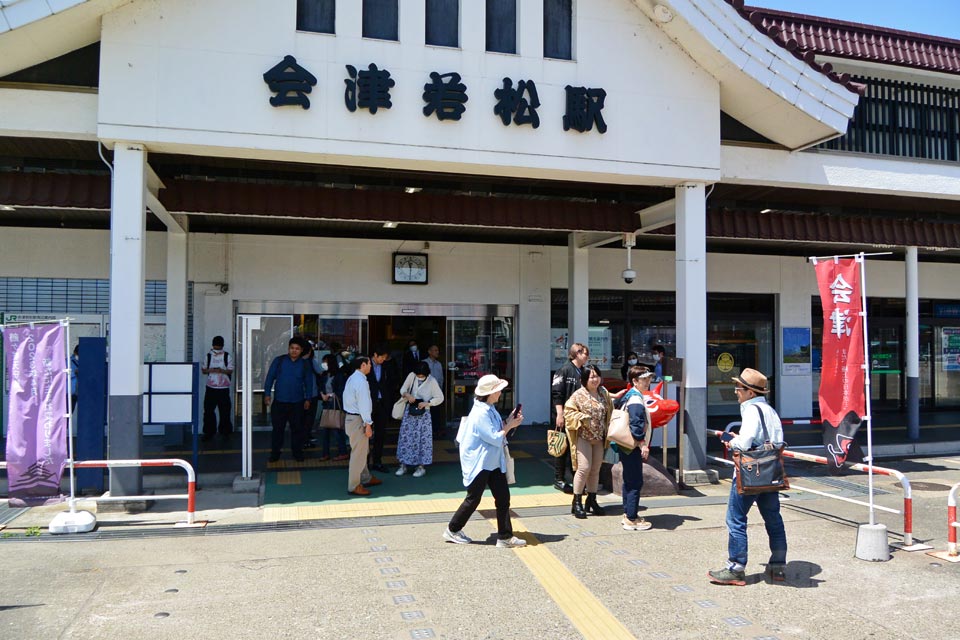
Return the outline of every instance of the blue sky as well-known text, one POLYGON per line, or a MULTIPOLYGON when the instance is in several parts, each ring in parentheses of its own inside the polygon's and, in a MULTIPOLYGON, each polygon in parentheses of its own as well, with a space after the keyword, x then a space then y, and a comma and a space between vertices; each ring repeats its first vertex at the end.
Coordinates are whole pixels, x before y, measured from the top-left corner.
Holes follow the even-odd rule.
POLYGON ((746 0, 747 5, 844 20, 946 37, 960 40, 960 1, 956 0, 746 0))

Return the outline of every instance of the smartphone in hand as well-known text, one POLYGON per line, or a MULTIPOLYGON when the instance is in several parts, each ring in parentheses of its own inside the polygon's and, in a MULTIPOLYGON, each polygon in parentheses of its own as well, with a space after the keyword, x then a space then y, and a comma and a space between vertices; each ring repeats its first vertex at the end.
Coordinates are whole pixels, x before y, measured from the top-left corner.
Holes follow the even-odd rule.
POLYGON ((511 417, 515 417, 519 415, 522 409, 522 403, 518 403, 518 404, 515 408, 511 414, 511 417))
POLYGON ((720 435, 721 441, 726 442, 730 442, 737 437, 737 434, 732 432, 725 432, 720 435))

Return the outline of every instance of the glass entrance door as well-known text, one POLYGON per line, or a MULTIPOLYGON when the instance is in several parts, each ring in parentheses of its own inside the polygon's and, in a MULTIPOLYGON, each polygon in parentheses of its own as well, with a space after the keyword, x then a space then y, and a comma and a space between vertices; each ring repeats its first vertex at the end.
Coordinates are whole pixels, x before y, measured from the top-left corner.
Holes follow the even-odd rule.
POLYGON ((451 395, 449 399, 450 417, 455 421, 468 414, 472 406, 477 380, 484 375, 493 374, 511 382, 500 398, 499 409, 503 412, 513 407, 514 389, 514 361, 513 354, 515 338, 513 318, 499 316, 490 318, 465 319, 448 319, 447 330, 448 339, 447 364, 451 395))
MULTIPOLYGON (((237 316, 236 350, 236 392, 239 400, 247 388, 249 375, 251 398, 251 418, 253 426, 267 428, 270 423, 263 400, 263 386, 271 362, 276 356, 286 354, 289 340, 294 336, 292 315, 279 315, 243 314, 237 316), (244 363, 249 353, 249 369, 244 363), (249 332, 245 331, 245 325, 249 325, 249 332), (249 346, 244 342, 249 339, 249 346), (245 337, 245 333, 249 333, 249 337, 245 337)), ((234 407, 242 407, 242 402, 236 402, 234 407)))
POLYGON ((899 409, 901 405, 902 391, 902 359, 903 329, 902 325, 883 326, 871 325, 869 329, 870 341, 871 403, 874 408, 889 409, 899 409))

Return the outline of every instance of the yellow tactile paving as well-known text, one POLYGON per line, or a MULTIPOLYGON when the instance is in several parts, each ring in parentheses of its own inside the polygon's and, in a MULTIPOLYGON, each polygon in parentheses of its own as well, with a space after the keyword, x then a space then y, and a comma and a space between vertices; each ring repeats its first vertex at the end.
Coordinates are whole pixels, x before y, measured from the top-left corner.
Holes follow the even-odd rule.
POLYGON ((283 471, 277 473, 277 485, 301 485, 301 475, 300 471, 283 471))
MULTIPOLYGON (((366 501, 361 498, 336 504, 281 507, 267 507, 263 509, 263 522, 270 522, 343 518, 348 517, 371 517, 393 515, 405 515, 448 512, 452 514, 462 502, 462 497, 427 500, 386 501, 366 501)), ((511 496, 511 508, 523 508, 553 506, 564 506, 570 504, 570 497, 554 491, 550 493, 534 494, 516 494, 511 496)), ((486 496, 482 499, 479 509, 495 509, 493 496, 486 496)))
MULTIPOLYGON (((522 536, 529 544, 525 547, 513 550, 517 556, 527 567, 570 621, 574 624, 586 640, 633 639, 633 635, 566 567, 546 546, 539 543, 532 535, 522 536)), ((519 520, 513 519, 513 528, 515 533, 529 533, 519 520)), ((494 519, 489 521, 495 530, 497 525, 494 519)))

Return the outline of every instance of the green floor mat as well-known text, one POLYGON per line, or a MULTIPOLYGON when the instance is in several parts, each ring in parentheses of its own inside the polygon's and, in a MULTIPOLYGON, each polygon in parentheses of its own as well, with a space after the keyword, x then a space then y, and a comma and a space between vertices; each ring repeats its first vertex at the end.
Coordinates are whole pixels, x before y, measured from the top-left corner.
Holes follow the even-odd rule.
MULTIPOLYGON (((343 468, 300 471, 300 484, 278 484, 278 472, 266 472, 264 507, 277 506, 331 504, 351 501, 359 499, 347 493, 347 471, 343 468)), ((369 501, 425 500, 463 497, 465 493, 460 464, 436 464, 427 467, 427 474, 420 478, 412 477, 410 468, 406 475, 399 477, 391 473, 374 473, 384 483, 370 489, 373 495, 362 499, 369 501)), ((542 493, 552 491, 554 468, 540 460, 515 460, 515 468, 518 482, 511 486, 511 493, 515 495, 542 493)))

